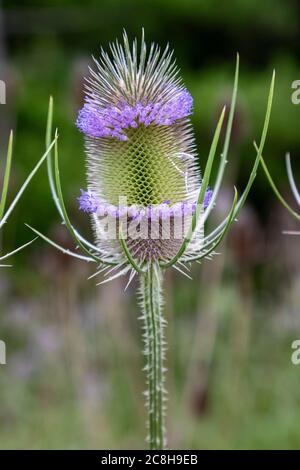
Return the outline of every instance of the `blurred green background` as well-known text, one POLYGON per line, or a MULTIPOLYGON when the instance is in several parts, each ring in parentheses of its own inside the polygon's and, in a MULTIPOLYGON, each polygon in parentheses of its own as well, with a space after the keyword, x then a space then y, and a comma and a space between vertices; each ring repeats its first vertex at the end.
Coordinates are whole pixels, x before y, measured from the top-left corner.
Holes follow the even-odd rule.
MULTIPOLYGON (((131 38, 139 37, 144 26, 147 40, 173 47, 183 78, 195 101, 194 125, 199 153, 200 165, 204 166, 213 130, 221 107, 230 100, 236 52, 240 52, 241 70, 238 103, 226 180, 207 230, 216 225, 228 207, 234 182, 242 191, 255 156, 251 142, 260 136, 272 68, 276 69, 276 88, 273 112, 264 154, 276 181, 287 198, 291 198, 285 170, 284 153, 290 150, 296 177, 299 181, 300 134, 299 129, 300 107, 291 103, 292 82, 300 78, 300 4, 295 0, 233 0, 229 2, 197 0, 60 0, 0 1, 0 78, 7 83, 7 105, 0 105, 1 163, 3 167, 9 129, 13 128, 16 135, 10 199, 43 152, 48 96, 53 94, 55 106, 55 124, 59 127, 61 172, 65 196, 72 219, 90 237, 89 219, 78 212, 76 197, 81 187, 85 189, 85 167, 82 137, 73 124, 83 99, 82 85, 92 54, 96 55, 126 29, 131 38)), ((172 271, 167 273, 165 284, 168 327, 168 385, 170 393, 168 420, 169 447, 174 448, 259 448, 300 448, 300 368, 291 363, 291 341, 300 338, 300 238, 283 235, 282 230, 299 228, 277 203, 260 170, 246 206, 234 228, 213 260, 193 267, 191 282, 172 271)), ((145 419, 140 331, 134 284, 124 293, 126 281, 122 279, 96 288, 95 279, 87 281, 93 267, 67 258, 39 240, 12 260, 15 267, 0 270, 0 338, 7 343, 7 364, 0 366, 0 448, 142 448, 145 419)), ((49 191, 45 167, 38 173, 4 230, 2 247, 5 252, 33 237, 24 222, 32 225, 68 248, 73 245, 55 210, 49 191)))

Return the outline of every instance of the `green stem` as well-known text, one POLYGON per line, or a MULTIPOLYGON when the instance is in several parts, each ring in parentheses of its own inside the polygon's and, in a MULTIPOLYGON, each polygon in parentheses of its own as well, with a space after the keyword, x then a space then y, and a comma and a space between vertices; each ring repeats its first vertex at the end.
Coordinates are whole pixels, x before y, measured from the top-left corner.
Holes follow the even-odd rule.
POLYGON ((164 420, 164 405, 165 399, 164 378, 164 342, 163 329, 165 321, 162 316, 162 309, 161 290, 162 276, 160 268, 157 264, 149 264, 148 268, 141 276, 141 284, 140 288, 141 292, 142 319, 144 323, 143 327, 144 331, 143 337, 145 344, 146 367, 147 399, 148 414, 149 440, 150 449, 155 450, 164 449, 166 444, 164 420))

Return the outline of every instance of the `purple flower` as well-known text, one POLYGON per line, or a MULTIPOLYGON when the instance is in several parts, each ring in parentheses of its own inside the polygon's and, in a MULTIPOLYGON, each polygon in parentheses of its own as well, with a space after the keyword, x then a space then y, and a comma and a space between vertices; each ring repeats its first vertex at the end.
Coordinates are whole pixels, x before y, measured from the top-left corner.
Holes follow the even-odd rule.
MULTIPOLYGON (((212 190, 209 188, 208 188, 205 193, 202 206, 204 210, 207 208, 211 200, 213 194, 213 190, 212 190)), ((197 206, 197 201, 193 203, 191 207, 192 207, 192 210, 193 214, 196 210, 197 206)), ((189 211, 189 204, 188 206, 187 205, 189 211)))
MULTIPOLYGON (((170 200, 166 200, 156 206, 149 205, 145 208, 132 206, 127 207, 123 206, 116 206, 108 204, 109 203, 99 201, 95 194, 89 191, 85 191, 81 189, 81 195, 77 198, 79 202, 79 209, 88 213, 97 213, 102 216, 107 215, 118 218, 127 214, 130 218, 135 219, 145 213, 147 218, 155 220, 160 217, 163 218, 173 216, 178 217, 186 215, 190 215, 194 213, 197 207, 197 202, 179 202, 170 207, 170 200)), ((213 192, 210 188, 206 190, 203 203, 203 209, 206 209, 210 202, 213 192)))
POLYGON ((89 213, 93 213, 97 212, 98 206, 97 198, 92 193, 85 191, 81 189, 81 195, 77 198, 79 202, 79 209, 85 212, 89 213))
POLYGON ((203 202, 203 207, 205 210, 208 206, 211 200, 213 194, 213 190, 209 188, 206 191, 203 202))
POLYGON ((79 112, 76 124, 79 130, 90 137, 96 138, 103 137, 112 137, 124 141, 128 139, 124 131, 125 129, 134 128, 141 124, 147 127, 152 124, 160 126, 168 126, 173 124, 178 120, 188 116, 192 113, 193 100, 189 92, 185 89, 174 93, 174 96, 168 101, 164 103, 159 102, 143 104, 139 102, 132 106, 122 102, 117 106, 110 106, 103 108, 98 107, 88 99, 84 106, 79 112))

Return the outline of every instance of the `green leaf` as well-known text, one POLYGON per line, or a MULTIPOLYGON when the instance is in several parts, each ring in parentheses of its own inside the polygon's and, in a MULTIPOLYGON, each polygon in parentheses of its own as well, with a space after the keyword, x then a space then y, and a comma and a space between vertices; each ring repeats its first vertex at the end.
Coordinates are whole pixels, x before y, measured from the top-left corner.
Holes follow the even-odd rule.
MULTIPOLYGON (((97 262, 103 264, 112 264, 103 260, 97 256, 92 253, 81 241, 78 237, 71 223, 66 210, 63 197, 60 179, 59 167, 58 162, 58 152, 57 139, 55 145, 55 153, 54 151, 55 157, 54 162, 55 174, 55 178, 57 193, 64 220, 66 225, 71 235, 75 241, 85 254, 86 253, 89 257, 91 257, 97 262)), ((57 130, 56 135, 57 137, 57 130)))
POLYGON ((20 198, 23 193, 29 184, 31 180, 42 164, 47 157, 48 153, 53 147, 56 142, 57 138, 56 136, 55 138, 50 145, 41 158, 35 166, 24 182, 8 209, 3 217, 0 221, 0 228, 5 224, 8 218, 9 217, 20 198))
POLYGON ((210 201, 207 207, 204 212, 203 217, 203 223, 205 223, 209 215, 218 195, 223 179, 225 168, 227 161, 228 154, 231 135, 234 116, 235 112, 237 95, 238 88, 239 72, 239 54, 237 54, 236 59, 236 64, 233 88, 228 119, 226 130, 225 139, 218 171, 215 183, 213 189, 213 193, 210 201))
POLYGON ((37 235, 45 241, 63 253, 74 257, 83 260, 90 262, 90 261, 95 262, 94 258, 84 256, 73 252, 68 249, 66 249, 60 245, 59 245, 46 236, 42 233, 28 224, 24 224, 29 228, 37 235))
POLYGON ((286 155, 286 165, 288 177, 293 194, 298 205, 300 206, 300 194, 295 182, 291 165, 290 155, 288 152, 286 155))
MULTIPOLYGON (((52 156, 50 151, 47 160, 47 169, 49 184, 53 200, 60 216, 64 223, 66 223, 57 193, 53 176, 52 163, 52 156)), ((46 147, 51 139, 53 124, 53 109, 54 105, 52 96, 50 96, 47 116, 46 137, 46 147)), ((101 251, 94 245, 84 238, 72 224, 72 228, 77 238, 78 239, 89 248, 97 252, 101 251)), ((108 263, 105 261, 106 264, 110 265, 119 264, 117 263, 108 263)))
POLYGON ((11 130, 9 138, 7 153, 6 163, 5 168, 3 183, 1 198, 0 205, 0 221, 2 218, 4 213, 6 200, 7 196, 10 174, 12 158, 13 138, 13 131, 11 130))
MULTIPOLYGON (((255 161, 253 166, 245 189, 243 193, 236 206, 235 211, 234 217, 236 217, 244 205, 249 192, 255 179, 257 170, 262 154, 264 146, 269 125, 271 112, 274 93, 275 77, 275 72, 274 70, 272 77, 268 96, 267 105, 262 133, 259 147, 257 149, 257 153, 255 161)), ((218 237, 219 233, 227 222, 227 218, 207 237, 207 241, 211 242, 218 237)))
POLYGON ((237 199, 238 195, 236 188, 234 186, 234 197, 231 209, 229 214, 228 215, 226 224, 223 230, 217 239, 215 243, 212 244, 210 248, 199 256, 194 257, 186 260, 184 261, 187 262, 198 261, 206 257, 214 251, 217 246, 221 243, 228 231, 234 220, 235 216, 234 216, 237 203, 237 199))
MULTIPOLYGON (((277 198, 282 205, 282 206, 286 208, 291 215, 299 221, 300 221, 300 214, 299 214, 293 210, 285 200, 279 191, 274 181, 271 176, 263 157, 262 156, 260 161, 265 174, 274 193, 277 198)), ((258 149, 256 144, 254 141, 254 145, 256 149, 257 151, 258 149)))
POLYGON ((2 261, 12 256, 23 249, 32 244, 37 238, 37 237, 17 248, 11 252, 6 254, 5 255, 0 257, 0 261, 2 261))
POLYGON ((136 271, 140 274, 144 272, 143 271, 137 264, 131 255, 125 240, 123 236, 122 228, 122 224, 120 224, 119 233, 119 235, 120 243, 123 249, 125 255, 128 261, 135 270, 136 271))
POLYGON ((179 250, 175 256, 171 260, 167 262, 160 263, 160 267, 167 268, 175 264, 185 251, 194 234, 202 208, 202 205, 209 182, 212 166, 214 160, 222 126, 224 120, 225 112, 225 107, 224 107, 221 114, 215 131, 206 165, 197 202, 196 210, 192 218, 191 225, 185 238, 179 250))

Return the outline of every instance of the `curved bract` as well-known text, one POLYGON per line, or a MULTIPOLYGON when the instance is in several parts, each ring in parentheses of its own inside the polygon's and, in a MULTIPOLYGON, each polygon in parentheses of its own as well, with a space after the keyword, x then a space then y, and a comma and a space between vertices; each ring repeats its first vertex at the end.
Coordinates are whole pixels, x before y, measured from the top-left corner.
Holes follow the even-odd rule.
MULTIPOLYGON (((300 212, 295 211, 287 202, 281 194, 274 181, 269 171, 265 160, 261 157, 261 163, 263 170, 270 185, 275 195, 284 208, 297 220, 300 221, 300 212)), ((300 193, 297 187, 292 169, 290 155, 288 152, 286 155, 286 165, 288 178, 293 195, 295 199, 296 204, 300 207, 300 193)), ((257 148, 256 142, 254 144, 255 148, 257 148)), ((293 232, 294 235, 296 232, 293 232)), ((300 232, 296 233, 299 234, 300 232)))
MULTIPOLYGON (((21 197, 23 193, 29 184, 31 180, 42 164, 46 159, 49 153, 53 147, 57 137, 53 141, 49 143, 45 152, 33 169, 24 182, 16 195, 10 205, 7 209, 5 209, 8 190, 10 175, 13 151, 13 131, 10 132, 7 153, 3 181, 1 193, 0 206, 0 229, 2 229, 4 225, 7 221, 21 197)), ((34 239, 15 249, 11 252, 0 256, 0 262, 7 259, 31 244, 35 239, 34 239)), ((0 265, 2 267, 7 265, 0 265)))

